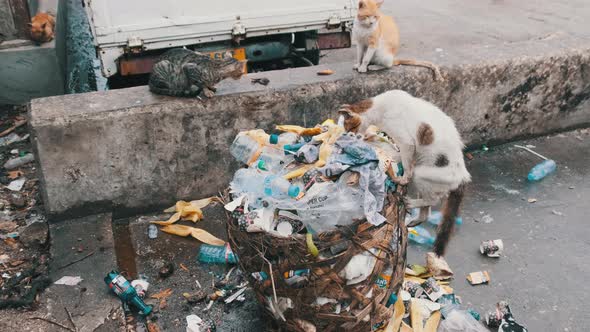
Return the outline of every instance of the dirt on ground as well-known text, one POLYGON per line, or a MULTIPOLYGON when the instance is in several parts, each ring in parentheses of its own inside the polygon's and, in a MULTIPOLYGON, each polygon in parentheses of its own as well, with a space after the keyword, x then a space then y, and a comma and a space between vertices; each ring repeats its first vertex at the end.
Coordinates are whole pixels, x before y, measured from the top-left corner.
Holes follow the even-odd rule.
POLYGON ((39 183, 36 173, 35 162, 31 161, 11 168, 6 162, 14 163, 18 158, 23 158, 32 153, 26 118, 26 108, 19 106, 2 106, 0 110, 0 163, 2 167, 0 174, 0 309, 11 308, 34 308, 40 292, 48 286, 50 282, 48 276, 48 225, 43 213, 43 205, 39 192, 39 183))

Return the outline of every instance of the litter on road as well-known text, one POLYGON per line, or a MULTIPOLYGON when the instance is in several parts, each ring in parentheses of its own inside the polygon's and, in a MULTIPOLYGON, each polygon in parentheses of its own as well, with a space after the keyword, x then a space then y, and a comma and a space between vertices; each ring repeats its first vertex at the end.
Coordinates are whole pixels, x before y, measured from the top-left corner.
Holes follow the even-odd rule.
POLYGON ((56 285, 61 285, 74 286, 79 284, 83 279, 79 276, 65 276, 61 278, 54 283, 56 285))

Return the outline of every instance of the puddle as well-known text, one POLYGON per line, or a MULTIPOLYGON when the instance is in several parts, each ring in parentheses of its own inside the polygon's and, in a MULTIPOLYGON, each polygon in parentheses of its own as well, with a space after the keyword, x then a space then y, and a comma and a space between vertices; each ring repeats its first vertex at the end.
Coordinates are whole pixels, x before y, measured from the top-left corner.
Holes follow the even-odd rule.
POLYGON ((138 276, 136 260, 136 252, 131 239, 131 235, 129 227, 129 219, 119 219, 113 221, 112 226, 117 265, 120 272, 125 272, 130 279, 131 280, 136 279, 138 276))

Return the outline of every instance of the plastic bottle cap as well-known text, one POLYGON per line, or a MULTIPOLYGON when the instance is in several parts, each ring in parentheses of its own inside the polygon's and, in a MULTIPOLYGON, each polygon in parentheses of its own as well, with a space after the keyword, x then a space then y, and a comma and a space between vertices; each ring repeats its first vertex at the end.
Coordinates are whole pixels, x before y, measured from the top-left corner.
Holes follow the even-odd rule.
POLYGON ((300 188, 298 186, 292 185, 291 185, 288 190, 288 195, 293 198, 298 196, 300 192, 300 188))
POLYGON ((260 170, 265 170, 265 171, 267 170, 266 167, 264 160, 260 159, 257 164, 257 168, 262 169, 260 170))
POLYGON ((278 144, 279 138, 280 137, 276 134, 271 134, 269 138, 269 142, 272 144, 278 144))

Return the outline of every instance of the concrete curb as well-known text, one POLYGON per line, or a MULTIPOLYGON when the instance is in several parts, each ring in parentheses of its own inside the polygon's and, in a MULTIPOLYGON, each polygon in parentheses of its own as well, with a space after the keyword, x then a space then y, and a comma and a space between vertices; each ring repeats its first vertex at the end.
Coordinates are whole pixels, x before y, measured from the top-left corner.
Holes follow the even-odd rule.
POLYGON ((236 133, 241 129, 261 128, 269 130, 276 124, 286 123, 312 126, 335 113, 339 105, 360 100, 391 89, 402 89, 437 104, 454 119, 467 144, 476 145, 486 142, 501 142, 590 124, 590 51, 574 50, 541 57, 522 57, 506 61, 487 62, 441 68, 446 81, 436 83, 428 70, 406 67, 363 75, 351 72, 350 64, 331 65, 337 74, 326 77, 317 76, 315 72, 325 66, 255 74, 233 82, 223 82, 216 97, 207 101, 153 96, 145 87, 36 99, 30 103, 30 117, 46 210, 51 216, 76 215, 115 209, 141 210, 169 204, 179 199, 192 199, 212 195, 225 188, 238 164, 229 156, 228 147, 236 133), (250 84, 249 78, 267 76, 271 81, 269 88, 250 84))

